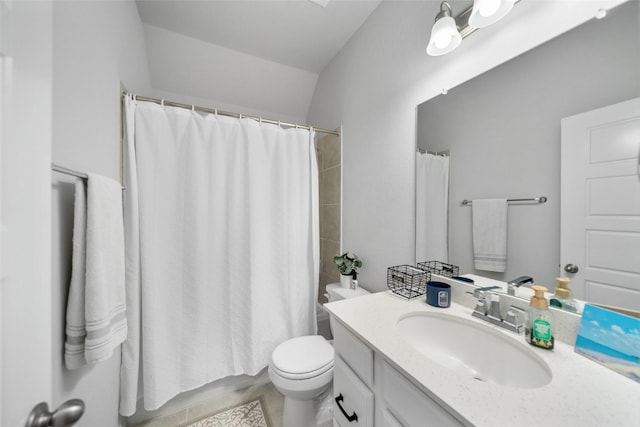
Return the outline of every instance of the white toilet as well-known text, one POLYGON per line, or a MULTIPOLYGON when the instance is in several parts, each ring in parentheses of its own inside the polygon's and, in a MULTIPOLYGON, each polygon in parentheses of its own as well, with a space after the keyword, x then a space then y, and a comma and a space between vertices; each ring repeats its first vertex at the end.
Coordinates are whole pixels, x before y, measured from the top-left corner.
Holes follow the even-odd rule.
MULTIPOLYGON (((331 384, 333 375, 334 357, 334 351, 332 345, 323 337, 319 335, 295 337, 277 346, 273 352, 268 371, 269 378, 277 389, 284 395, 283 427, 316 427, 316 416, 314 408, 314 399, 322 395, 331 384)), ((344 288, 339 283, 327 285, 327 297, 329 302, 369 294, 366 290, 359 288, 355 290, 344 288)))

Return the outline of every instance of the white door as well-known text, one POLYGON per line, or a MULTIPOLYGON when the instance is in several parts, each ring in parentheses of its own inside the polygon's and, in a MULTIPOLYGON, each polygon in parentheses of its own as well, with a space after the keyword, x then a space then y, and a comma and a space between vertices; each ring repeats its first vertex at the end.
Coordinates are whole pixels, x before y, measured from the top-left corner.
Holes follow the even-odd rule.
POLYGON ((51 406, 52 390, 51 270, 50 241, 51 144, 52 48, 51 44, 53 19, 51 2, 21 2, 0 0, 0 221, 2 226, 0 251, 0 425, 4 427, 23 426, 30 411, 38 402, 45 401, 51 406))
POLYGON ((639 174, 640 128, 640 98, 632 100, 562 119, 561 179, 561 274, 572 279, 572 286, 576 297, 591 302, 640 311, 640 178, 639 174), (573 273, 564 270, 567 265, 577 266, 577 272, 573 273))

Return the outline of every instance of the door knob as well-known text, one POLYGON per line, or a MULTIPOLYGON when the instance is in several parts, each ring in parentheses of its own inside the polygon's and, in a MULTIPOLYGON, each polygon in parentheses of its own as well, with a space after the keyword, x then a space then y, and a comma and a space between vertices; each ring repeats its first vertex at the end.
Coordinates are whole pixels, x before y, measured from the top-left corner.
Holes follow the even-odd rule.
POLYGON ((573 264, 566 264, 564 268, 565 271, 569 273, 577 273, 579 270, 578 266, 577 266, 573 264))
POLYGON ((25 427, 68 427, 73 425, 80 419, 84 412, 85 408, 84 402, 79 399, 72 399, 62 403, 55 411, 50 412, 46 402, 41 402, 33 408, 25 424, 25 427))

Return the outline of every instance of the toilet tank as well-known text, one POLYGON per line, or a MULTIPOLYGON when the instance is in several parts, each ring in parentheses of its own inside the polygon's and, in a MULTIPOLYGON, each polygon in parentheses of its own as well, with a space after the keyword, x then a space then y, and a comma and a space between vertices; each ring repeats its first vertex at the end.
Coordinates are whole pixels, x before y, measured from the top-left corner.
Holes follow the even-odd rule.
MULTIPOLYGON (((355 297, 362 296, 370 294, 371 293, 366 290, 360 287, 353 289, 342 287, 340 283, 335 283, 326 285, 326 291, 325 296, 329 302, 333 302, 355 297)), ((329 326, 332 334, 333 332, 333 323, 334 321, 331 315, 329 321, 329 326)))
POLYGON ((341 300, 370 294, 369 292, 363 288, 359 287, 355 289, 346 288, 342 287, 340 283, 335 283, 326 285, 326 291, 325 296, 329 302, 333 302, 341 300))

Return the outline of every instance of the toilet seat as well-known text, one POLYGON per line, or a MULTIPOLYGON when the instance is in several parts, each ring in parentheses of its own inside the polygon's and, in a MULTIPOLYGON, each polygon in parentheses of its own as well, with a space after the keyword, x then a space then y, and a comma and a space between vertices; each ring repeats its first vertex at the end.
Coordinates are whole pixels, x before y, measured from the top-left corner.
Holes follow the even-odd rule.
POLYGON ((282 343, 274 350, 272 354, 271 367, 277 374, 284 378, 295 380, 302 380, 316 377, 332 369, 334 364, 334 352, 333 348, 323 336, 316 335, 293 338, 282 343))

